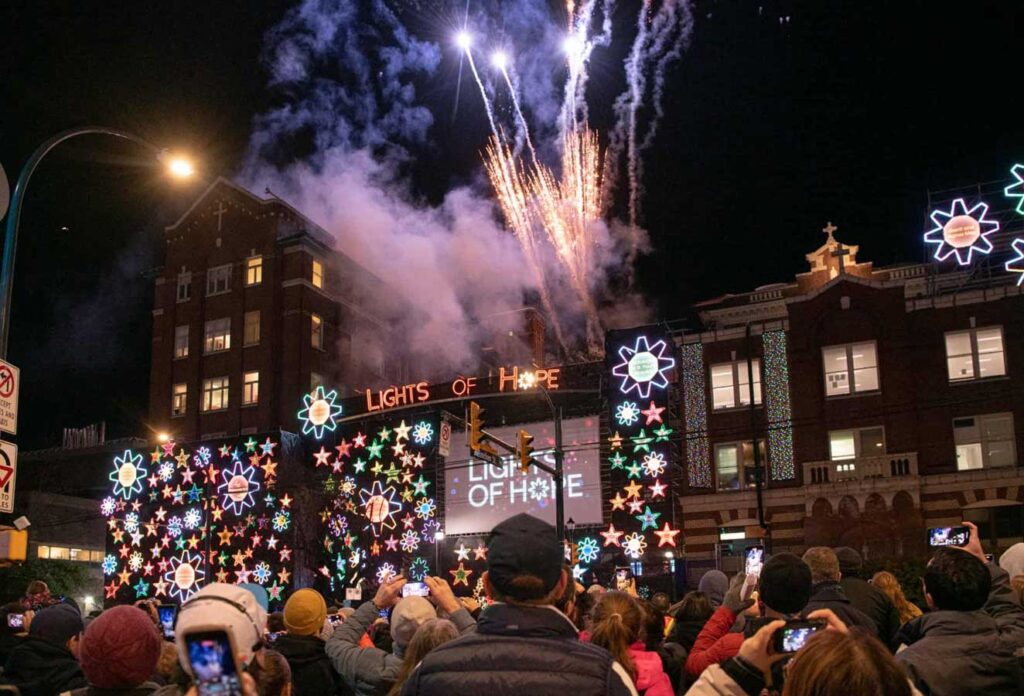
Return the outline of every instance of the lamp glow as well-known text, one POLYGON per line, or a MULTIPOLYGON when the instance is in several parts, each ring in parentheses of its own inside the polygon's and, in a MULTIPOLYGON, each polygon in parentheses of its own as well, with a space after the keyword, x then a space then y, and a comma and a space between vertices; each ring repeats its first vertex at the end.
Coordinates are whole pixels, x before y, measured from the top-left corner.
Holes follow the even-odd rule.
POLYGON ((166 166, 169 173, 175 178, 184 179, 192 177, 195 172, 194 164, 186 158, 182 156, 170 156, 166 158, 166 166))

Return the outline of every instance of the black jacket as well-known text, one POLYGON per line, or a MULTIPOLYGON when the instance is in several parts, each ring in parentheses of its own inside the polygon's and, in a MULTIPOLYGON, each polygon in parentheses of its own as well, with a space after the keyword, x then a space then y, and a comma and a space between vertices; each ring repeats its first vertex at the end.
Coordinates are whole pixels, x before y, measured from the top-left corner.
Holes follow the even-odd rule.
POLYGON ((138 686, 118 689, 103 689, 91 686, 86 687, 69 692, 70 696, 150 696, 161 690, 166 691, 166 687, 163 687, 154 682, 146 682, 138 686))
POLYGON ((668 637, 667 641, 676 643, 683 647, 688 653, 692 648, 695 641, 700 632, 708 620, 698 620, 682 621, 676 620, 668 637))
POLYGON ((347 689, 343 690, 340 676, 333 668, 325 652, 325 642, 316 636, 300 636, 283 634, 271 646, 285 657, 291 669, 294 696, 332 696, 336 694, 350 694, 347 689))
POLYGON ((874 622, 869 616, 854 607, 838 582, 826 581, 814 585, 812 589, 812 595, 803 612, 804 616, 818 609, 829 609, 849 627, 858 627, 874 636, 879 635, 874 622))
POLYGON ((1024 610, 1015 601, 1006 572, 990 563, 989 568, 994 580, 989 600, 982 610, 967 612, 937 610, 910 621, 901 628, 897 640, 909 647, 897 653, 896 658, 907 670, 916 687, 927 696, 963 696, 978 694, 1018 694, 1024 683, 1020 658, 1014 657, 1014 651, 1024 645, 1024 610))
POLYGON ((15 647, 8 658, 3 677, 4 683, 16 685, 23 696, 53 696, 62 692, 86 686, 86 680, 74 656, 65 648, 38 637, 28 636, 15 647))
POLYGON ((884 593, 863 579, 855 577, 843 577, 840 582, 841 587, 853 607, 869 617, 875 625, 879 639, 888 646, 894 649, 893 641, 900 626, 899 614, 894 604, 884 593))
POLYGON ((476 633, 464 635, 437 648, 427 655, 405 684, 401 692, 403 696, 466 694, 479 694, 487 696, 624 696, 637 694, 628 675, 604 648, 578 641, 576 626, 554 607, 534 607, 498 603, 487 607, 480 615, 476 633))

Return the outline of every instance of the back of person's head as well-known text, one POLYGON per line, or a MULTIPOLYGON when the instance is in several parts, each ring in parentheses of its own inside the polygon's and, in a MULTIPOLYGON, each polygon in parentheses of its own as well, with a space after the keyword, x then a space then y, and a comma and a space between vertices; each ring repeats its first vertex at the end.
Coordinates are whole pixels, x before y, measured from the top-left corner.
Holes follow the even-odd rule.
POLYGON ((850 694, 871 694, 877 696, 911 696, 912 692, 907 676, 888 650, 875 638, 860 631, 845 633, 830 630, 816 633, 797 654, 787 675, 782 696, 846 696, 850 694))
POLYGON ((588 630, 592 622, 593 609, 603 596, 603 593, 600 594, 587 591, 577 596, 576 598, 573 615, 570 617, 577 628, 581 630, 588 630))
POLYGON ((924 583, 926 598, 931 608, 942 610, 965 611, 974 611, 982 608, 987 601, 991 588, 991 575, 985 564, 973 555, 960 549, 948 547, 938 549, 925 570, 924 583))
POLYGON ((638 600, 643 616, 643 627, 641 635, 647 651, 657 651, 664 641, 665 621, 665 613, 655 605, 653 601, 638 600))
MULTIPOLYGON (((554 606, 571 618, 574 612, 577 593, 576 582, 567 582, 564 590, 560 597, 555 601, 554 606)), ((563 565, 563 573, 567 573, 567 577, 571 577, 572 571, 568 565, 563 565)))
POLYGON ((714 610, 706 594, 700 591, 690 591, 684 597, 675 615, 676 622, 699 622, 703 624, 710 618, 714 610))
POLYGON ((379 620, 370 626, 367 633, 375 647, 389 653, 393 651, 395 647, 389 624, 384 620, 379 620))
POLYGON ((837 558, 840 572, 843 577, 859 578, 863 565, 863 559, 860 553, 851 547, 845 546, 833 549, 837 558))
POLYGON ((128 606, 115 606, 91 621, 82 638, 79 650, 79 660, 83 672, 90 685, 99 689, 125 689, 137 687, 145 682, 156 672, 163 644, 163 640, 148 614, 139 608, 128 606))
POLYGON ((185 637, 188 633, 212 630, 222 630, 228 633, 243 664, 249 664, 255 651, 261 646, 266 622, 266 614, 252 593, 237 586, 223 583, 210 583, 183 604, 179 612, 175 629, 175 640, 181 665, 191 674, 191 669, 185 637))
POLYGON ((502 522, 492 530, 488 543, 488 567, 484 579, 489 595, 497 601, 537 605, 551 604, 561 595, 564 589, 560 584, 570 581, 563 571, 563 546, 553 526, 522 512, 502 522))
POLYGON ((835 552, 830 547, 810 547, 803 555, 803 560, 811 570, 812 580, 815 584, 828 581, 838 582, 841 577, 839 562, 835 552))
POLYGON ((253 583, 241 583, 237 586, 246 590, 253 594, 257 602, 265 612, 269 612, 269 595, 266 589, 261 585, 253 583))
POLYGON ((430 620, 438 617, 433 604, 424 597, 412 595, 399 600, 392 610, 390 625, 390 635, 393 640, 395 653, 401 656, 420 627, 430 620))
POLYGON ((660 611, 664 614, 668 612, 671 606, 671 599, 665 592, 656 592, 651 598, 650 602, 660 611))
POLYGON ((173 642, 162 641, 160 654, 156 667, 155 674, 161 678, 166 683, 171 683, 174 679, 179 668, 177 649, 173 642))
POLYGON ((273 633, 280 632, 286 630, 284 619, 284 613, 279 611, 267 615, 267 631, 273 633))
POLYGON ((644 619, 639 603, 625 592, 609 591, 600 599, 593 612, 593 623, 590 639, 592 643, 608 650, 635 680, 636 676, 636 666, 629 652, 629 646, 638 640, 643 629, 644 619))
POLYGON ((76 641, 84 629, 82 618, 78 610, 68 604, 57 604, 43 609, 37 612, 32 619, 29 629, 29 636, 39 638, 59 646, 75 650, 69 642, 76 641))
POLYGON ((798 613, 805 607, 810 598, 812 589, 812 573, 807 563, 793 553, 783 552, 772 555, 764 564, 759 579, 759 599, 766 606, 774 611, 789 615, 798 613))
POLYGON ((30 582, 25 592, 26 596, 39 595, 45 593, 49 593, 49 589, 46 582, 39 580, 35 580, 30 582))
POLYGON ((999 566, 1006 571, 1011 578, 1024 573, 1024 542, 1017 542, 1011 546, 999 557, 998 562, 999 566))
POLYGON ((406 647, 404 658, 394 685, 387 696, 398 696, 408 677, 427 654, 437 647, 446 643, 458 637, 458 631, 455 625, 449 620, 440 618, 433 618, 426 621, 417 629, 406 647))
POLYGON ((322 631, 326 619, 327 609, 324 598, 316 590, 309 588, 304 588, 296 591, 290 596, 285 605, 283 614, 285 626, 289 634, 301 636, 316 636, 322 631))
POLYGON ((351 607, 343 607, 337 612, 339 616, 343 617, 343 620, 347 620, 350 617, 355 613, 355 609, 351 607))
POLYGON ((698 590, 704 593, 708 598, 712 606, 716 608, 721 605, 725 594, 729 586, 729 581, 726 575, 721 571, 716 569, 712 569, 705 573, 700 579, 698 586, 698 590))
POLYGON ((260 650, 247 670, 256 683, 257 693, 261 696, 289 696, 292 691, 292 675, 290 666, 287 660, 281 653, 271 649, 260 650))

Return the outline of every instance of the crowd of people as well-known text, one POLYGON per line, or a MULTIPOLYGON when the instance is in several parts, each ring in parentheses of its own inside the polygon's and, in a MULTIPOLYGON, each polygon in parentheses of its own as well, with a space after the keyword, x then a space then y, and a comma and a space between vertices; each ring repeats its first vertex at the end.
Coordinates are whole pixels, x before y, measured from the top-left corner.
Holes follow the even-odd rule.
POLYGON ((710 571, 676 604, 660 592, 646 602, 633 592, 578 585, 564 559, 564 548, 550 524, 519 514, 493 528, 483 580, 487 606, 455 595, 445 579, 426 576, 427 595, 405 592, 408 580, 400 575, 381 584, 372 599, 355 608, 329 606, 322 595, 310 588, 294 590, 280 612, 268 613, 268 593, 258 585, 209 584, 181 605, 172 628, 150 600, 83 615, 71 599, 52 597, 44 583, 33 583, 21 600, 0 608, 0 690, 31 696, 185 696, 215 694, 254 696, 427 696, 455 694, 591 696, 721 696, 879 694, 887 696, 1024 693, 1024 542, 1006 552, 997 564, 985 558, 974 525, 967 545, 937 549, 921 578, 927 612, 910 602, 891 572, 862 578, 863 560, 854 549, 813 547, 801 556, 781 552, 766 558, 757 578, 710 571))

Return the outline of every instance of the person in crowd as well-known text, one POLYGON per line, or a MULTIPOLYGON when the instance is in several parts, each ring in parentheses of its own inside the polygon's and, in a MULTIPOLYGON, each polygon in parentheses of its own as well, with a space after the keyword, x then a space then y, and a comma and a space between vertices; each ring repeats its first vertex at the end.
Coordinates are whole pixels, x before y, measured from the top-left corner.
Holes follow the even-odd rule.
POLYGON ((668 594, 661 592, 657 592, 651 597, 650 602, 661 614, 664 620, 663 637, 667 637, 672 627, 673 621, 673 617, 671 613, 671 599, 668 594))
POLYGON ((128 606, 117 606, 107 610, 92 622, 83 634, 78 653, 80 665, 89 686, 71 692, 71 696, 139 696, 152 693, 159 689, 160 685, 150 680, 156 671, 164 641, 146 612, 136 607, 128 606))
MULTIPOLYGON (((900 625, 922 615, 921 609, 906 598, 902 588, 896 576, 887 571, 880 571, 875 573, 871 580, 872 585, 888 597, 896 609, 900 625)), ((896 639, 894 634, 893 641, 896 639)))
MULTIPOLYGON (((554 606, 572 621, 576 611, 577 587, 575 582, 570 582, 566 584, 565 590, 561 597, 555 602, 554 606)), ((567 565, 563 564, 563 572, 567 572, 571 578, 571 568, 567 565)))
POLYGON ((385 618, 380 618, 371 625, 368 631, 368 636, 370 640, 370 647, 374 647, 386 653, 394 652, 394 643, 391 631, 390 622, 385 618))
MULTIPOLYGON (((746 594, 748 586, 741 573, 733 580, 721 606, 716 610, 697 637, 687 657, 686 672, 692 678, 698 677, 709 665, 721 663, 736 655, 745 637, 753 634, 762 622, 753 620, 744 622, 743 632, 730 632, 738 617, 755 604, 746 594)), ((812 581, 811 570, 803 560, 791 553, 777 553, 764 563, 759 580, 759 593, 756 601, 756 617, 785 619, 797 617, 807 604, 811 595, 812 581)))
POLYGON ((1018 603, 1024 605, 1024 573, 1011 578, 1010 584, 1018 603))
POLYGON ((877 639, 862 631, 848 631, 844 624, 829 610, 817 610, 808 617, 826 621, 828 627, 810 638, 804 647, 794 654, 778 654, 773 651, 773 636, 785 623, 779 620, 768 623, 743 642, 736 656, 721 665, 712 665, 688 691, 686 696, 739 696, 781 692, 782 696, 849 696, 853 694, 879 696, 923 696, 911 684, 886 647, 877 639), (784 683, 779 683, 774 677, 782 672, 777 666, 788 659, 789 663, 784 683))
POLYGON ((811 547, 804 553, 803 560, 811 569, 813 586, 812 595, 805 610, 810 611, 818 609, 831 609, 847 626, 859 628, 877 636, 878 632, 874 620, 854 606, 840 583, 842 575, 836 553, 829 547, 811 547))
POLYGON ((428 576, 423 580, 429 587, 431 600, 418 596, 400 597, 407 580, 402 577, 393 578, 379 587, 372 601, 364 603, 342 624, 337 627, 328 641, 326 651, 335 669, 341 676, 345 684, 357 696, 368 696, 385 692, 393 686, 401 670, 405 650, 418 628, 429 620, 438 618, 433 601, 439 610, 445 612, 461 634, 471 631, 475 624, 467 609, 458 601, 447 582, 440 578, 428 576), (389 634, 393 641, 393 653, 374 647, 360 648, 359 641, 370 625, 379 617, 379 612, 392 608, 389 634))
POLYGON ((38 611, 30 622, 28 634, 12 651, 7 661, 3 677, 4 682, 17 686, 23 696, 47 696, 86 686, 86 682, 77 659, 80 638, 83 630, 82 618, 78 610, 68 604, 57 604, 38 611))
POLYGON ((325 651, 325 643, 320 636, 325 626, 327 610, 324 598, 315 589, 305 588, 294 592, 286 602, 283 615, 286 632, 273 643, 273 648, 287 660, 291 673, 295 696, 322 696, 336 693, 341 685, 340 679, 325 651))
POLYGON ((687 593, 677 608, 672 631, 668 637, 668 642, 680 645, 688 654, 692 649, 698 635, 714 612, 708 597, 702 592, 696 590, 687 593))
MULTIPOLYGON (((293 696, 293 677, 289 663, 283 655, 275 650, 268 649, 260 651, 247 670, 252 677, 260 696, 293 696)), ((333 696, 333 691, 324 692, 319 696, 333 696)))
POLYGON ((852 606, 871 619, 880 640, 891 647, 896 634, 901 624, 898 611, 892 600, 879 589, 874 587, 861 577, 863 562, 861 555, 852 547, 841 547, 834 550, 839 566, 840 577, 839 584, 852 606))
POLYGON ((588 636, 592 626, 592 618, 593 610, 602 595, 597 593, 585 592, 576 596, 574 608, 574 614, 569 617, 580 632, 582 640, 582 634, 586 633, 588 636))
POLYGON ((175 628, 175 642, 178 652, 180 664, 188 675, 192 674, 185 637, 190 632, 205 630, 213 626, 221 628, 228 633, 238 653, 237 657, 243 669, 251 663, 256 653, 262 646, 266 623, 266 614, 252 593, 235 585, 220 583, 210 583, 200 590, 180 607, 175 628))
POLYGON ((40 610, 57 604, 59 600, 53 597, 46 582, 40 580, 36 580, 29 583, 24 596, 21 598, 21 604, 25 610, 40 611, 40 610))
POLYGON ((493 528, 488 544, 488 568, 481 576, 487 596, 495 600, 482 612, 475 632, 468 632, 430 652, 410 676, 402 690, 403 696, 437 696, 461 693, 491 696, 516 696, 548 694, 636 695, 631 677, 606 649, 578 641, 576 626, 553 606, 571 579, 563 570, 564 548, 552 526, 530 515, 519 513, 493 528))
POLYGON ((638 601, 623 592, 607 592, 595 607, 593 618, 593 628, 590 638, 591 644, 606 648, 630 676, 638 692, 647 696, 672 696, 674 692, 669 678, 663 670, 661 660, 657 653, 647 651, 641 639, 644 629, 644 613, 638 601))
POLYGON ((404 657, 393 687, 388 693, 388 696, 399 696, 410 674, 429 652, 442 645, 458 637, 459 633, 455 625, 448 619, 429 619, 417 629, 406 649, 404 657))
POLYGON ((261 585, 254 583, 241 583, 237 586, 252 593, 258 603, 265 613, 269 613, 269 596, 266 589, 261 585))
POLYGON ((158 659, 153 681, 165 686, 176 682, 181 676, 182 670, 178 662, 178 656, 176 647, 173 642, 163 641, 161 645, 161 653, 158 659))
POLYGON ((267 615, 267 633, 280 633, 286 630, 284 620, 284 613, 279 611, 278 612, 274 612, 267 615))
POLYGON ((27 634, 28 629, 33 613, 30 609, 27 613, 20 601, 15 601, 3 606, 0 610, 0 669, 6 663, 7 659, 14 648, 27 634), (21 623, 20 627, 10 625, 8 616, 22 617, 14 623, 21 623))
POLYGON ((730 583, 726 575, 721 570, 713 569, 704 574, 701 578, 698 584, 698 591, 702 592, 708 599, 713 609, 717 609, 722 604, 724 596, 729 588, 730 583))
POLYGON ((1013 578, 1024 573, 1024 542, 1018 542, 1009 547, 999 558, 999 566, 1006 571, 1009 577, 1013 578))
POLYGON ((1015 653, 1024 643, 1024 610, 1013 596, 1006 571, 985 559, 975 525, 963 522, 970 530, 970 539, 965 547, 942 547, 937 550, 927 566, 923 579, 926 603, 931 611, 903 626, 897 639, 908 647, 897 652, 896 658, 907 670, 914 682, 921 691, 934 696, 955 696, 971 694, 1017 694, 1023 682, 1022 661, 1015 653))
POLYGON ((660 657, 662 669, 669 678, 674 693, 677 693, 682 682, 683 667, 686 659, 686 650, 676 643, 667 642, 662 635, 666 615, 651 601, 639 601, 640 607, 644 615, 643 638, 644 649, 649 652, 655 653, 660 657))

